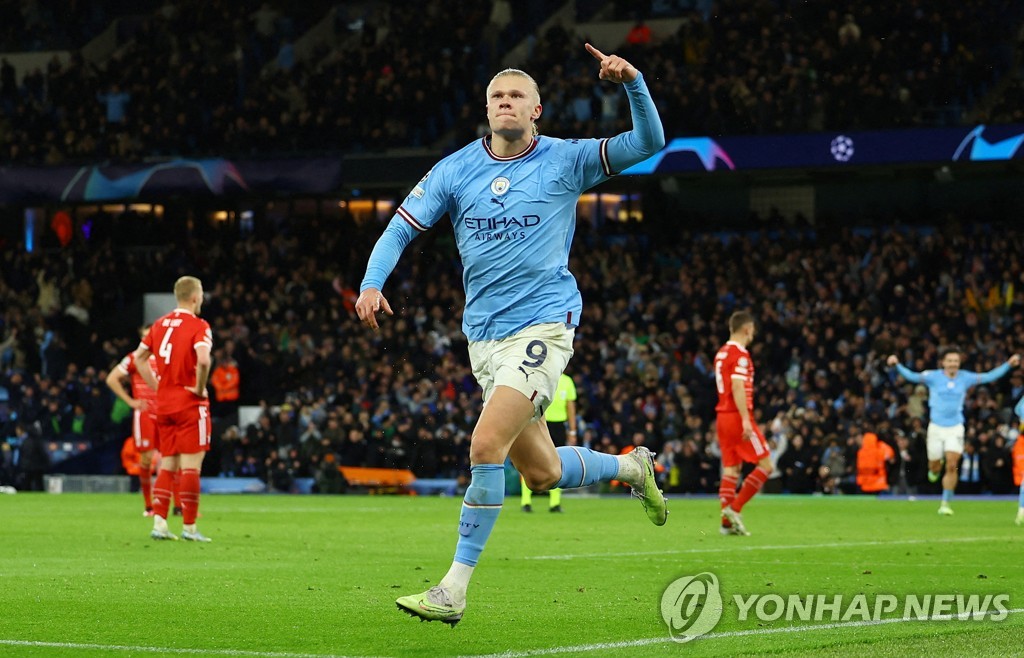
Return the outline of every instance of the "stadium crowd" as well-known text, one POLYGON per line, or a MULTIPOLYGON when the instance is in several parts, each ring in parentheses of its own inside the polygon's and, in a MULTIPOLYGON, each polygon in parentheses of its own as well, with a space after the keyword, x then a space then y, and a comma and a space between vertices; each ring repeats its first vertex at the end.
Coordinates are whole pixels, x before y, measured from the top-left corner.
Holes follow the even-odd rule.
MULTIPOLYGON (((540 130, 557 137, 602 134, 629 121, 622 91, 595 81, 587 55, 563 23, 536 36, 535 29, 555 9, 539 1, 469 0, 453 17, 442 0, 388 3, 385 8, 338 7, 333 44, 300 56, 294 42, 324 15, 331 4, 170 0, 126 25, 126 42, 103 64, 88 63, 77 50, 66 63, 54 58, 46 68, 20 73, 7 61, 0 62, 0 155, 5 161, 38 164, 104 158, 130 160, 177 155, 244 155, 323 150, 358 151, 438 145, 456 149, 480 132, 485 85, 510 47, 526 38, 530 48, 525 68, 538 76, 545 107, 540 130)), ((957 124, 1012 64, 1017 35, 1012 32, 1024 10, 1011 0, 901 4, 895 11, 877 0, 858 0, 839 7, 828 1, 721 0, 713 11, 684 11, 678 31, 659 41, 641 21, 614 50, 641 62, 669 134, 730 134, 957 124)), ((646 10, 658 17, 670 2, 646 10)))
MULTIPOLYGON (((641 19, 618 50, 625 58, 645 62, 644 73, 659 104, 667 135, 765 133, 955 125, 968 121, 967 113, 1013 65, 1017 26, 1024 14, 1018 3, 975 0, 967 2, 909 3, 893 8, 875 0, 838 4, 829 2, 777 2, 770 0, 728 0, 718 3, 706 20, 702 11, 692 10, 675 33, 659 41, 641 19)), ((592 81, 585 55, 574 47, 565 27, 556 25, 540 39, 527 70, 543 72, 539 80, 546 106, 541 130, 557 136, 597 135, 627 119, 620 95, 592 81)))
MULTIPOLYGON (((70 246, 29 254, 5 249, 0 257, 0 419, 6 442, 0 444, 0 482, 22 477, 37 483, 57 444, 87 447, 124 439, 126 418, 103 383, 109 368, 135 346, 143 292, 166 291, 181 274, 198 273, 205 279, 217 367, 237 373, 236 393, 214 392, 218 440, 206 468, 226 476, 258 476, 285 490, 293 479, 331 472, 334 464, 411 467, 421 477, 454 477, 467 469, 469 431, 481 406, 460 329, 461 283, 450 231, 439 230, 421 240, 389 284, 398 314, 376 335, 362 330, 352 310, 366 257, 381 226, 344 219, 261 222, 252 235, 193 221, 185 248, 169 224, 128 214, 118 219, 98 214, 70 246), (258 424, 239 428, 233 419, 239 403, 264 407, 258 424)), ((857 458, 868 432, 894 448, 889 478, 894 487, 924 487, 925 396, 881 365, 890 352, 917 371, 935 366, 940 345, 960 344, 969 369, 986 370, 1022 346, 1021 233, 962 227, 952 220, 940 229, 814 235, 812 231, 679 235, 677 243, 653 245, 649 234, 580 225, 572 263, 587 305, 570 371, 579 390, 580 442, 611 452, 642 442, 658 451, 669 490, 716 492, 718 475, 710 365, 732 310, 749 307, 761 322, 754 353, 758 368, 757 409, 779 465, 770 487, 791 492, 857 490, 857 458)), ((80 47, 94 25, 133 9, 144 14, 126 26, 126 41, 104 65, 94 68, 79 53, 22 77, 0 60, 0 157, 6 162, 53 164, 78 159, 316 151, 326 148, 349 151, 434 144, 447 136, 457 146, 480 134, 483 88, 506 49, 531 33, 552 8, 537 1, 470 0, 454 18, 442 1, 337 6, 334 46, 299 58, 293 41, 324 15, 330 3, 194 1, 76 3, 64 14, 49 0, 32 0, 0 27, 0 44, 33 49, 36 41, 80 47)), ((684 17, 677 32, 659 41, 639 18, 618 52, 643 66, 669 134, 767 132, 957 123, 1012 63, 1020 3, 976 0, 885 6, 874 0, 847 3, 723 0, 710 10, 707 2, 648 2, 650 14, 684 17)), ((527 69, 538 74, 545 106, 540 130, 553 135, 597 135, 621 130, 628 112, 620 90, 594 81, 592 63, 558 23, 531 41, 527 69)), ((1018 372, 970 396, 963 488, 1007 491, 1010 469, 1007 448, 1018 432, 1009 408, 1024 392, 1024 374, 1018 372)), ((1019 84, 992 111, 999 117, 1015 117, 1019 84)), ((585 2, 576 11, 592 15, 601 3, 585 2)))
MULTIPOLYGON (((856 464, 863 433, 871 432, 895 449, 889 478, 893 487, 925 488, 923 451, 927 396, 884 367, 884 357, 893 352, 915 371, 936 367, 939 346, 961 345, 967 369, 988 370, 1024 345, 1024 233, 950 224, 938 230, 810 232, 682 234, 674 244, 653 244, 649 237, 579 226, 572 265, 585 299, 585 312, 569 372, 577 384, 580 442, 611 453, 641 442, 659 452, 668 488, 678 492, 717 492, 718 466, 714 425, 715 388, 710 363, 727 334, 725 320, 734 309, 749 308, 758 317, 756 410, 780 466, 770 487, 791 492, 856 491, 856 464)), ((4 307, 0 342, 1 384, 5 394, 3 471, 10 480, 15 447, 35 430, 46 441, 120 441, 128 433, 103 382, 108 369, 136 344, 136 328, 124 324, 140 310, 129 303, 144 291, 164 291, 181 272, 207 272, 205 314, 215 333, 215 368, 237 368, 237 400, 212 390, 217 436, 207 474, 260 477, 285 490, 296 477, 318 476, 325 463, 410 468, 420 477, 455 477, 467 468, 468 436, 480 407, 480 395, 470 372, 459 319, 463 301, 451 230, 439 229, 418 240, 388 285, 396 313, 376 335, 359 326, 352 309, 369 246, 382 226, 310 220, 258 227, 254 236, 196 225, 185 250, 161 247, 124 253, 106 242, 32 255, 7 251, 0 260, 0 296, 4 307), (264 410, 256 425, 238 428, 234 413, 238 404, 259 404, 264 410)), ((1011 406, 1024 392, 1024 372, 973 391, 967 406, 968 467, 962 470, 963 488, 1002 492, 1010 488, 1009 446, 1018 433, 1011 406)))

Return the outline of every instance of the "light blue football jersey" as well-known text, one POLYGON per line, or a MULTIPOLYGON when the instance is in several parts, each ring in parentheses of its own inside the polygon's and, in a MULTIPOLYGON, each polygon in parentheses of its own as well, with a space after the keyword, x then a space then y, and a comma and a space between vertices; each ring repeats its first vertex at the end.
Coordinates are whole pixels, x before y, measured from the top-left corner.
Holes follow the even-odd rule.
POLYGON ((914 383, 924 383, 929 391, 929 400, 930 422, 943 427, 950 427, 963 424, 965 420, 963 410, 968 391, 972 386, 993 382, 1006 374, 1011 367, 1007 362, 1000 366, 984 373, 959 370, 954 378, 948 377, 943 370, 929 370, 918 373, 910 370, 901 364, 897 364, 897 372, 907 380, 914 383))
POLYGON ((578 325, 583 302, 574 277, 568 270, 569 251, 575 229, 577 200, 583 192, 654 153, 664 145, 663 129, 641 75, 626 86, 633 114, 634 130, 609 139, 560 139, 542 136, 534 139, 522 153, 504 158, 491 151, 489 137, 477 140, 440 161, 408 194, 373 250, 361 288, 382 288, 404 248, 416 235, 433 227, 446 213, 450 215, 463 266, 466 300, 462 329, 470 340, 501 339, 535 324, 554 322, 578 325))

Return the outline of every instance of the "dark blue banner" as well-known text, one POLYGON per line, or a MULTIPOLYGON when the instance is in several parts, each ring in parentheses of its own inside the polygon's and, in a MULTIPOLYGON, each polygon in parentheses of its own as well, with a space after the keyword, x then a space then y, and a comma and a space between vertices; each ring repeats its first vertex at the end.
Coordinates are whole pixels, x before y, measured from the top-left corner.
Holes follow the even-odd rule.
POLYGON ((1024 124, 1012 125, 858 132, 755 136, 711 137, 692 137, 672 139, 660 153, 622 172, 628 174, 676 173, 710 171, 738 171, 789 168, 830 168, 859 166, 956 162, 1004 161, 1024 157, 1024 124))
POLYGON ((278 160, 230 160, 215 158, 177 159, 164 162, 123 165, 92 165, 77 167, 0 167, 0 203, 89 202, 143 200, 157 200, 171 196, 227 197, 253 193, 328 194, 341 185, 341 158, 309 158, 278 160))

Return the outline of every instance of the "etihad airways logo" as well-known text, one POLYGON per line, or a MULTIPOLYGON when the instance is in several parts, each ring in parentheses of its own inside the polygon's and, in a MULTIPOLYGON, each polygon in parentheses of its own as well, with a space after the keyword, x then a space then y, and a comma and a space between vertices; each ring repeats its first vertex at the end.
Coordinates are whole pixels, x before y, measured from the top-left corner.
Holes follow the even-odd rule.
POLYGON ((528 234, 528 229, 539 225, 542 219, 537 215, 528 214, 520 217, 511 216, 495 217, 467 217, 463 219, 466 229, 474 233, 473 239, 480 241, 507 240, 518 240, 525 239, 528 234))

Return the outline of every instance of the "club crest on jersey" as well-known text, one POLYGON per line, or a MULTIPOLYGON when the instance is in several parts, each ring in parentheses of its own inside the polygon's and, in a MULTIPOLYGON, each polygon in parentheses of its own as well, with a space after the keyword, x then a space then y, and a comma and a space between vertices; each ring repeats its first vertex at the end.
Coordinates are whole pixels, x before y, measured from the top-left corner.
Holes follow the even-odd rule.
POLYGON ((506 194, 510 187, 510 180, 505 177, 497 177, 491 182, 490 189, 492 193, 498 196, 506 194))

